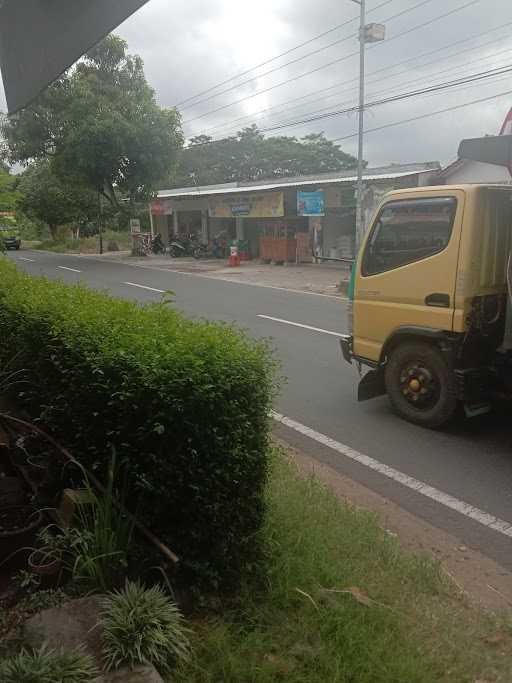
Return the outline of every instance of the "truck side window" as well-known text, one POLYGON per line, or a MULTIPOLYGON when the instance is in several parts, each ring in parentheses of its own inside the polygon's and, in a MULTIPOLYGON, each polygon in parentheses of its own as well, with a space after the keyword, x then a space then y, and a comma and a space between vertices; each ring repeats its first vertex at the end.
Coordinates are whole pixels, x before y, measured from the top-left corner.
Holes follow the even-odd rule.
POLYGON ((362 269, 362 276, 374 275, 429 257, 445 249, 449 242, 451 235, 458 201, 452 197, 403 200, 390 202, 381 209, 374 226, 364 254, 362 269))

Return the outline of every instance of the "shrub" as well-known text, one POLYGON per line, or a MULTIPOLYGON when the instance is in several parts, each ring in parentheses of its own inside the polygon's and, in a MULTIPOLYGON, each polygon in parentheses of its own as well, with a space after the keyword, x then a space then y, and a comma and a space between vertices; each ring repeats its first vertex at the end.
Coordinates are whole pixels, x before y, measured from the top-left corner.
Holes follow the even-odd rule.
POLYGON ((73 238, 67 237, 55 241, 51 239, 44 240, 39 243, 36 248, 45 251, 52 251, 57 253, 74 252, 79 252, 81 244, 80 241, 73 238))
POLYGON ((113 446, 124 464, 130 485, 128 496, 142 521, 181 557, 183 567, 194 577, 227 587, 238 580, 241 570, 258 559, 258 545, 255 540, 263 518, 263 495, 267 472, 268 414, 272 399, 274 368, 265 344, 249 340, 245 335, 223 324, 189 321, 163 303, 143 307, 77 286, 28 277, 0 257, 0 365, 9 349, 18 349, 17 364, 39 381, 21 391, 22 399, 33 415, 38 415, 73 452, 86 468, 106 471, 113 446))
POLYGON ((16 356, 9 358, 6 357, 3 361, 0 358, 0 397, 12 391, 14 387, 24 383, 23 377, 25 373, 24 369, 13 370, 14 363, 16 359, 16 356))
POLYGON ((135 666, 139 664, 152 664, 161 672, 168 671, 180 660, 187 659, 189 654, 189 642, 183 618, 179 610, 158 585, 148 589, 137 583, 127 582, 124 590, 112 593, 102 600, 103 651, 107 670, 116 669, 123 665, 135 666))
POLYGON ((12 657, 0 662, 0 680, 4 683, 89 683, 98 677, 99 673, 95 666, 92 658, 80 651, 55 653, 44 646, 39 650, 31 652, 24 650, 12 657))

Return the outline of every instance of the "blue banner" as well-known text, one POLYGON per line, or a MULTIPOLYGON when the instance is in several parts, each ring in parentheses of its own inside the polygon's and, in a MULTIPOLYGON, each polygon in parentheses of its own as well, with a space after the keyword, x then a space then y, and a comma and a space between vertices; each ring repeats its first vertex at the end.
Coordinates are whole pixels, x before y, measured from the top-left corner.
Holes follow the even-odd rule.
POLYGON ((321 216, 325 215, 325 199, 323 190, 318 190, 320 191, 308 192, 297 191, 297 214, 303 216, 321 216))

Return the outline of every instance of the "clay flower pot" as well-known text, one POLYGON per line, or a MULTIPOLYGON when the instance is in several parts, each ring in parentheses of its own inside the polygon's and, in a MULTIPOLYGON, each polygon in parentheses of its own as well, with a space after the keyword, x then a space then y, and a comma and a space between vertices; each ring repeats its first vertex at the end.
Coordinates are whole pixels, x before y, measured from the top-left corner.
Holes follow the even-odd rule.
POLYGON ((29 556, 28 561, 28 566, 30 571, 40 579, 40 587, 45 589, 54 588, 59 585, 62 573, 62 559, 61 554, 45 548, 41 548, 33 551, 29 556))

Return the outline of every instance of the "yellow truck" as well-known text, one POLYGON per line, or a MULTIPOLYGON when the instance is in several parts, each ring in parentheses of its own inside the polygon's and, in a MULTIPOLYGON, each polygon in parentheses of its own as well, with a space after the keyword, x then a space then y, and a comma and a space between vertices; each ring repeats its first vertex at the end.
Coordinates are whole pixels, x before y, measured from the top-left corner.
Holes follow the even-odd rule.
POLYGON ((350 333, 340 340, 345 360, 370 368, 359 384, 359 401, 387 393, 394 411, 411 422, 436 429, 449 421, 461 405, 469 416, 487 411, 496 395, 512 397, 512 314, 507 293, 509 283, 512 222, 512 187, 487 185, 462 185, 405 189, 389 193, 383 200, 370 226, 353 270, 349 295, 350 333))

